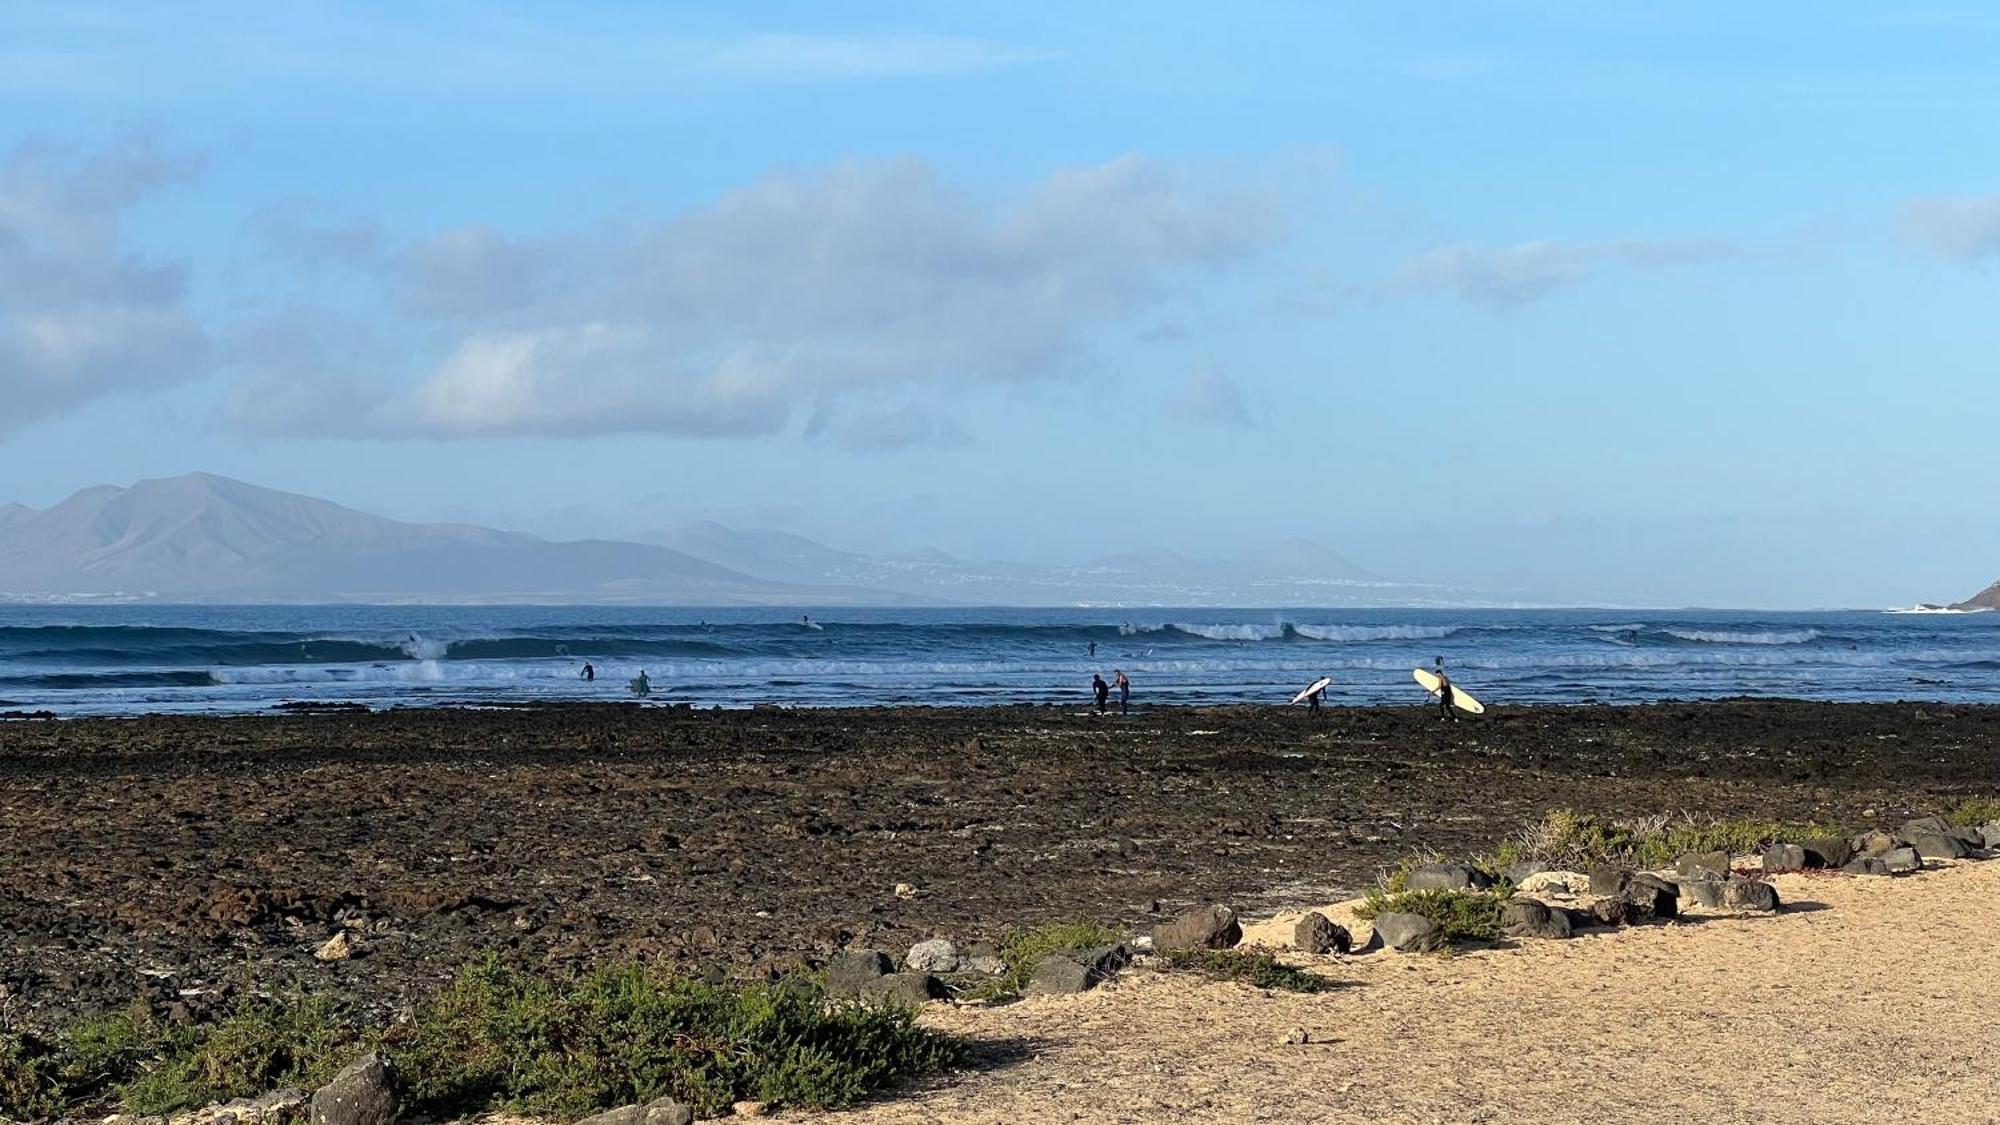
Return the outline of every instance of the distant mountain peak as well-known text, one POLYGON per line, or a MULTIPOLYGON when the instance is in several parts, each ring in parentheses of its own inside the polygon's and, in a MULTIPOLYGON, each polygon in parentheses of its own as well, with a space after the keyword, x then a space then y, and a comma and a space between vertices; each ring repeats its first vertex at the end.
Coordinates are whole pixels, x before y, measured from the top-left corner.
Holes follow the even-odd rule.
POLYGON ((1983 609, 2000 610, 2000 580, 1995 582, 1965 601, 1957 603, 1949 608, 1960 609, 1983 609))

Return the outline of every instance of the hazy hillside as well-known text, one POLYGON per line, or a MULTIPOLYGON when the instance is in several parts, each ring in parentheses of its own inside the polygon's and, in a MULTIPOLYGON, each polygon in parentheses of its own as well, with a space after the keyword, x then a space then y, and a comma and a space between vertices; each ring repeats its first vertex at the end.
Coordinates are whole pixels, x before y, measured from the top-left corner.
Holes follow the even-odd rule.
POLYGON ((748 575, 659 546, 601 541, 559 542, 467 525, 406 523, 362 513, 324 500, 271 490, 203 473, 118 487, 87 488, 46 511, 0 508, 0 594, 144 596, 201 600, 294 601, 593 601, 671 604, 817 604, 898 599, 878 592, 803 588, 748 575))
POLYGON ((1967 600, 1956 604, 1951 608, 1966 609, 1983 609, 2000 610, 2000 580, 1996 582, 1967 600))

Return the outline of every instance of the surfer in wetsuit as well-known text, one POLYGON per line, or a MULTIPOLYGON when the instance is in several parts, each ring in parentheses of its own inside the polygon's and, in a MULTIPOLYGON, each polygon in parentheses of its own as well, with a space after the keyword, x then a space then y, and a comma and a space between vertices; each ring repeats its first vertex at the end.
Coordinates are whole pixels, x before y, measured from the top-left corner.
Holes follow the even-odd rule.
POLYGON ((595 671, 594 667, 591 663, 586 662, 582 669, 580 674, 582 679, 587 682, 593 682, 595 678, 595 671))
POLYGON ((1094 658, 1097 652, 1097 644, 1094 640, 1090 642, 1089 641, 1087 653, 1089 658, 1094 658))
POLYGON ((650 692, 650 682, 646 671, 641 670, 636 678, 632 680, 630 686, 633 693, 640 696, 647 696, 650 692))
POLYGON ((1109 686, 1100 674, 1093 674, 1092 690, 1094 694, 1097 712, 1101 714, 1105 712, 1109 693, 1109 686))
POLYGON ((1440 718, 1454 722, 1458 722, 1458 716, 1453 705, 1453 686, 1446 673, 1441 656, 1434 658, 1434 671, 1439 681, 1439 690, 1440 718))
POLYGON ((1317 690, 1310 693, 1306 698, 1309 705, 1309 714, 1315 718, 1322 716, 1322 704, 1327 688, 1323 685, 1317 690))
POLYGON ((1130 680, 1121 669, 1115 669, 1113 681, 1118 691, 1120 700, 1121 714, 1129 714, 1129 700, 1131 689, 1130 680))

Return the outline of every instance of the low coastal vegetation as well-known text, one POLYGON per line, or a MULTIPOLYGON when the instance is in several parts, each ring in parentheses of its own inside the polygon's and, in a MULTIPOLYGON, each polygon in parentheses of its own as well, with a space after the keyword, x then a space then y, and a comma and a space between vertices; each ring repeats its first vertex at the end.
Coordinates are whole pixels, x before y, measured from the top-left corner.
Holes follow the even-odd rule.
POLYGON ((1191 971, 1214 980, 1244 983, 1261 989, 1305 993, 1327 992, 1342 986, 1339 982, 1325 976, 1282 963, 1269 953, 1261 951, 1191 949, 1174 951, 1163 955, 1164 966, 1170 970, 1191 971))
POLYGON ((1480 890, 1435 889, 1391 891, 1376 889, 1354 908, 1355 916, 1368 922, 1385 913, 1413 914, 1429 919, 1449 941, 1492 941, 1500 937, 1502 894, 1480 890))
POLYGON ((18 1119, 52 1118, 115 1109, 142 1114, 165 1114, 287 1086, 314 1087, 365 1050, 382 1049, 392 1054, 414 1112, 441 1118, 504 1109, 568 1119, 669 1094, 704 1116, 724 1113, 737 1100, 818 1109, 846 1106, 877 1090, 954 1065, 965 1057, 962 1043, 917 1027, 909 1009, 830 1002, 815 982, 802 978, 773 984, 715 985, 634 965, 610 965, 566 979, 547 979, 487 961, 465 967, 448 987, 388 1028, 367 1026, 326 1001, 304 996, 255 1000, 221 1021, 184 1028, 139 1011, 80 1020, 53 1036, 0 1031, 0 1113, 18 1119))
POLYGON ((1722 851, 1734 855, 1755 854, 1778 840, 1846 835, 1842 826, 1820 823, 1790 824, 1752 818, 1709 818, 1683 814, 1619 820, 1559 808, 1546 814, 1541 821, 1501 843, 1481 864, 1498 874, 1514 864, 1537 861, 1558 869, 1581 870, 1604 864, 1657 868, 1671 865, 1677 857, 1686 853, 1722 851))
POLYGON ((1006 967, 998 976, 980 984, 970 998, 996 1001, 1016 998, 1025 991, 1038 966, 1049 956, 1117 945, 1124 940, 1123 935, 1096 923, 1085 921, 1063 921, 1011 932, 998 943, 998 955, 1006 967))

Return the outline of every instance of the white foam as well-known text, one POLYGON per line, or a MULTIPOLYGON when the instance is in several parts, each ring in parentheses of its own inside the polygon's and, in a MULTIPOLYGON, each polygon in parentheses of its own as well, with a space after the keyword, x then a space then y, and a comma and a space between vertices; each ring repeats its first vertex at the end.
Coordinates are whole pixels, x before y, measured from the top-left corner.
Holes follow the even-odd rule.
POLYGON ((1459 631, 1459 626, 1423 626, 1409 625, 1375 626, 1315 625, 1299 624, 1292 627, 1297 635, 1311 639, 1338 642, 1361 642, 1383 640, 1414 640, 1439 639, 1450 636, 1459 631))
POLYGON ((1817 629, 1789 631, 1747 632, 1739 631, 1675 629, 1663 630, 1669 635, 1690 642, 1745 645, 1791 645, 1808 643, 1821 635, 1817 629))

